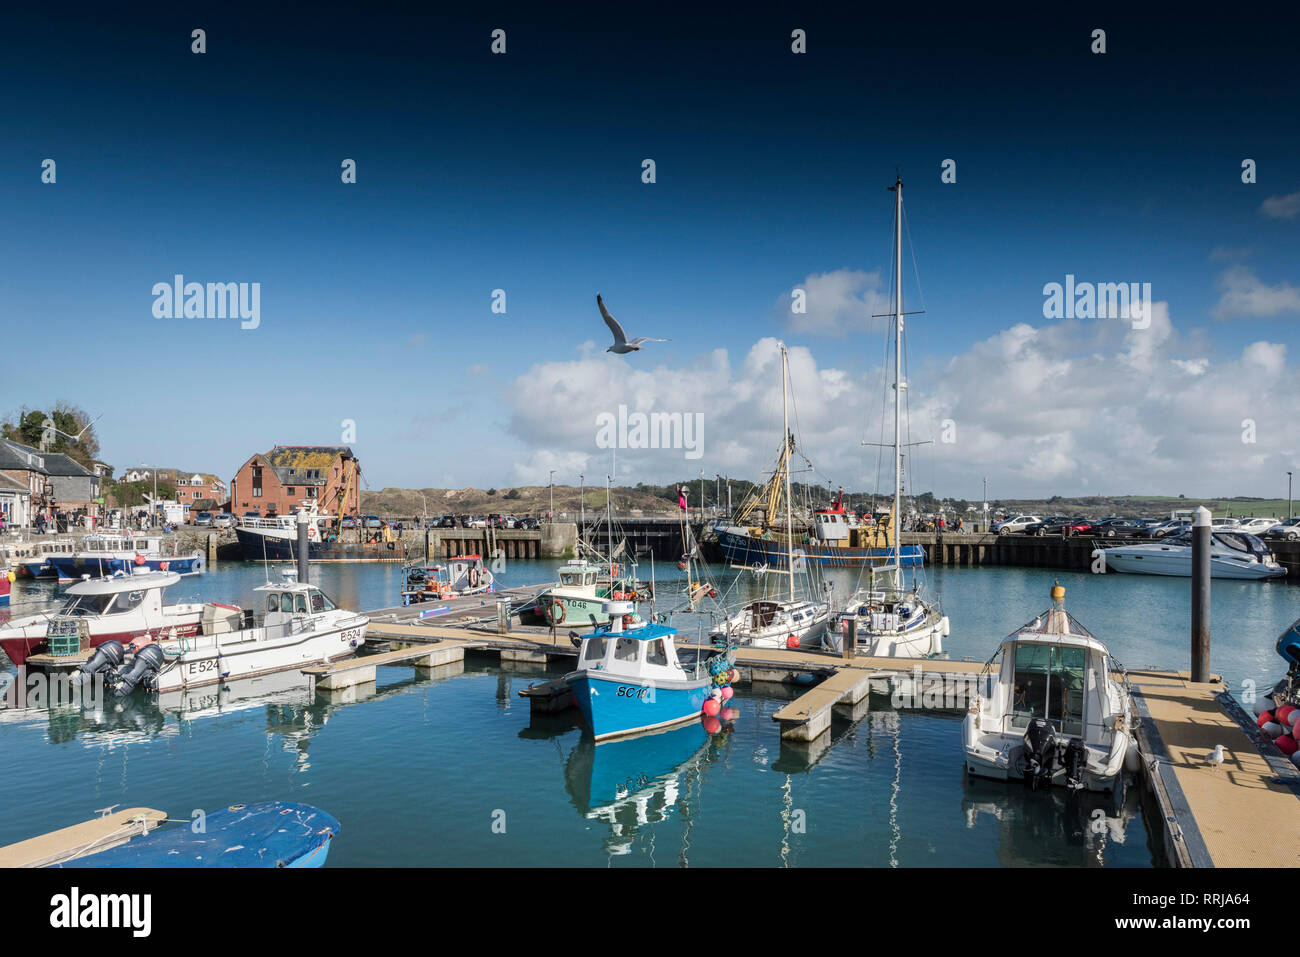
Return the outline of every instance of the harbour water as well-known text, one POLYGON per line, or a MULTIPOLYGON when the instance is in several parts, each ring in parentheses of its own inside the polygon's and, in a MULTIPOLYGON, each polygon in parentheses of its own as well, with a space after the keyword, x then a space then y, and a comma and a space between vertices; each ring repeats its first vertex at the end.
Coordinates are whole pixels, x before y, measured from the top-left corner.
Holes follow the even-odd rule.
MULTIPOLYGON (((829 736, 810 747, 784 744, 770 715, 799 691, 771 686, 741 687, 728 730, 710 736, 699 726, 596 748, 582 736, 575 713, 536 719, 516 692, 547 672, 504 669, 492 659, 469 659, 463 674, 436 680, 416 680, 408 668, 381 669, 373 693, 350 704, 313 696, 295 674, 183 699, 132 698, 99 711, 65 708, 0 709, 0 808, 0 845, 81 820, 111 804, 163 807, 175 818, 233 803, 292 799, 325 808, 343 823, 329 865, 856 866, 999 865, 1151 866, 1154 858, 1135 787, 1121 803, 1112 795, 1076 798, 969 779, 963 774, 959 714, 892 711, 887 698, 872 697, 870 714, 856 723, 836 718, 829 736)), ((999 568, 930 568, 929 581, 953 622, 947 648, 953 658, 987 659, 1000 638, 1045 608, 1054 579, 1066 586, 1068 608, 1129 667, 1186 668, 1188 659, 1189 580, 999 568)), ((1214 581, 1212 666, 1239 696, 1270 686, 1283 671, 1272 642, 1295 618, 1298 592, 1285 584, 1214 581)), ((390 565, 312 566, 313 577, 345 607, 372 608, 395 603, 401 570, 390 565)), ((250 604, 266 573, 258 566, 225 562, 174 587, 170 600, 215 599, 250 604)), ((782 584, 716 568, 724 593, 733 600, 782 584)), ((509 586, 550 581, 554 563, 514 561, 502 579, 509 586)), ((52 583, 19 583, 13 615, 56 597, 52 583)), ((828 571, 840 598, 851 592, 857 573, 828 571)), ((656 571, 665 603, 676 568, 656 571)))

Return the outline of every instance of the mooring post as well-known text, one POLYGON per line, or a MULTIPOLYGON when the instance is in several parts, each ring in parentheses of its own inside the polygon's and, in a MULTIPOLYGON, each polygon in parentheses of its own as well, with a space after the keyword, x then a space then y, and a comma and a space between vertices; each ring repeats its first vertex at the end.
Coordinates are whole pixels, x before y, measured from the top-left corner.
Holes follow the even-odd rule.
POLYGON ((297 514, 297 544, 298 580, 302 583, 307 583, 309 579, 309 550, 308 543, 309 515, 301 509, 297 514))
POLYGON ((857 625, 856 615, 851 614, 845 617, 846 627, 842 654, 843 660, 852 660, 855 656, 856 647, 857 625))
POLYGON ((1210 640, 1211 532, 1211 512, 1202 505, 1195 510, 1193 520, 1192 551, 1191 665, 1191 680, 1196 683, 1209 681, 1210 640))
POLYGON ((498 596, 496 603, 497 615, 497 629, 498 633, 504 635, 509 633, 509 619, 510 599, 498 596))

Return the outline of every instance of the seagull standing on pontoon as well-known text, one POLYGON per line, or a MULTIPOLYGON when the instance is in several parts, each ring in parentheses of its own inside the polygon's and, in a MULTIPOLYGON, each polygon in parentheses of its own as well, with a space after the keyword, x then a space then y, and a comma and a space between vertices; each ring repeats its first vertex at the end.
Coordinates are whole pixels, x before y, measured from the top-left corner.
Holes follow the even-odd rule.
POLYGON ((614 344, 605 351, 617 354, 627 354, 641 349, 641 344, 650 341, 657 341, 662 342, 671 340, 651 337, 640 337, 628 340, 621 326, 607 310, 599 293, 596 298, 598 306, 604 320, 614 336, 614 344))

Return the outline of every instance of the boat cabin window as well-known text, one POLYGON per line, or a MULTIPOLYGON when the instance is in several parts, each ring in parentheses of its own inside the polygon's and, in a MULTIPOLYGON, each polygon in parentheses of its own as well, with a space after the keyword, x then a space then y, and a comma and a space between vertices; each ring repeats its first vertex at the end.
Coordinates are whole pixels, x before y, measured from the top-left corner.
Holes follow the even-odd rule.
POLYGON ((300 593, 295 596, 295 611, 299 613, 306 614, 307 612, 307 599, 305 595, 300 593))
POLYGON ((130 610, 139 606, 143 600, 145 592, 138 590, 127 593, 120 594, 117 606, 117 610, 130 610))
POLYGON ((1054 724, 1058 732, 1069 735, 1081 735, 1083 731, 1083 709, 1087 652, 1085 648, 1043 644, 1019 643, 1016 648, 1013 679, 1012 728, 1025 729, 1032 718, 1046 718, 1054 724))
POLYGON ((646 660, 648 664, 658 665, 662 665, 666 666, 668 662, 666 653, 664 640, 661 638, 646 642, 647 645, 646 660))
POLYGON ((606 652, 606 642, 604 638, 594 636, 587 639, 584 657, 584 662, 594 662, 603 660, 606 652))
POLYGON ((272 593, 267 596, 266 607, 267 612, 279 612, 279 595, 276 593, 272 593))
POLYGON ((84 595, 70 598, 59 612, 61 616, 88 617, 109 613, 110 607, 117 596, 113 594, 106 594, 102 595, 84 595))
POLYGON ((312 588, 309 593, 312 613, 318 613, 336 608, 333 602, 319 590, 312 588))
POLYGON ((638 650, 641 643, 638 639, 622 637, 617 639, 615 647, 614 656, 616 660, 634 662, 638 659, 638 650))

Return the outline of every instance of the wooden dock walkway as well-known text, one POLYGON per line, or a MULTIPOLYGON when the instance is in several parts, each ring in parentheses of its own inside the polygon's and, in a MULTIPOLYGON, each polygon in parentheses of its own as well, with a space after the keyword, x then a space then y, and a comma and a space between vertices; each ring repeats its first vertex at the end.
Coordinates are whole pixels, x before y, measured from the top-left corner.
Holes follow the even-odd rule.
POLYGON ((166 820, 166 813, 156 809, 136 807, 105 814, 99 817, 0 848, 0 868, 33 868, 49 866, 81 856, 93 851, 97 852, 121 845, 136 836, 143 835, 166 820))
POLYGON ((1194 867, 1295 867, 1300 865, 1300 771, 1254 728, 1254 723, 1231 698, 1222 682, 1192 683, 1188 672, 1131 672, 1136 702, 1143 721, 1144 752, 1154 795, 1165 816, 1165 838, 1171 863, 1194 867), (1224 745, 1225 761, 1217 770, 1205 760, 1217 745, 1224 745))

